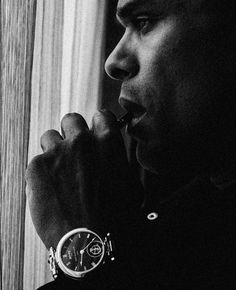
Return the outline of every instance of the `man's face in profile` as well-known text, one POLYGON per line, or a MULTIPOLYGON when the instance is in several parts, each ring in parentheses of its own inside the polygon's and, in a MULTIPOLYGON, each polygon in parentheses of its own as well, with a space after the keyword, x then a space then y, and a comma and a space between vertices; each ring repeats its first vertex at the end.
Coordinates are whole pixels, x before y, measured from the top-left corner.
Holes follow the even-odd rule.
POLYGON ((165 174, 175 174, 175 171, 181 171, 202 167, 202 160, 206 160, 210 156, 218 137, 218 122, 221 117, 221 102, 225 86, 224 80, 226 75, 229 54, 227 40, 221 30, 223 20, 218 18, 217 1, 191 0, 119 0, 117 7, 117 18, 125 30, 124 35, 108 59, 106 65, 106 70, 111 77, 121 80, 122 84, 119 101, 122 106, 133 113, 134 117, 128 128, 128 133, 137 140, 137 157, 139 161, 146 169, 165 174))

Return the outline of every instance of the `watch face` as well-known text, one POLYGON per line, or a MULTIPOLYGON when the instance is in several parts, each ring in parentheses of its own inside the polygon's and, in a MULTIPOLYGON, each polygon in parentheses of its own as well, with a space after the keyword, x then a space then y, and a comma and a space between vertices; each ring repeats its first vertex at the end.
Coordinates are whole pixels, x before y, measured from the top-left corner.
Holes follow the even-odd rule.
POLYGON ((61 247, 60 253, 60 257, 61 261, 68 270, 71 271, 80 273, 80 274, 88 272, 94 269, 101 261, 104 255, 104 245, 100 237, 93 232, 86 229, 78 231, 80 232, 73 233, 65 240, 61 247))

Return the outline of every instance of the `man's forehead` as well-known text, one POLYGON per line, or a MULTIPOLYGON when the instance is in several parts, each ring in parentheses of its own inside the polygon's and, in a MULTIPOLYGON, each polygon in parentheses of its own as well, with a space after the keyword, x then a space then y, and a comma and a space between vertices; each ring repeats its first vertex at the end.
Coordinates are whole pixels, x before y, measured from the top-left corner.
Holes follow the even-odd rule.
MULTIPOLYGON (((123 7, 124 6, 141 6, 147 4, 147 5, 152 4, 156 4, 166 2, 170 3, 183 2, 188 1, 186 2, 191 2, 191 0, 119 0, 117 6, 118 9, 123 7)), ((197 1, 199 0, 194 0, 197 1)))
POLYGON ((122 7, 122 6, 127 4, 136 3, 143 2, 143 0, 119 0, 117 6, 118 7, 122 7))
MULTIPOLYGON (((200 7, 205 3, 212 2, 212 1, 206 0, 119 0, 117 6, 117 14, 123 16, 123 14, 127 14, 133 10, 136 9, 145 7, 147 8, 151 8, 155 9, 155 8, 159 9, 160 7, 163 9, 168 9, 172 7, 177 7, 180 5, 187 8, 188 9, 195 9, 200 7)), ((220 1, 218 0, 212 0, 216 2, 220 1)))
MULTIPOLYGON (((147 1, 143 0, 119 0, 117 6, 117 10, 119 11, 120 9, 128 7, 129 8, 142 6, 146 4, 146 5, 150 5, 151 4, 159 1, 160 3, 160 0, 151 0, 147 1)), ((170 0, 166 0, 168 1, 170 0)))
MULTIPOLYGON (((174 5, 181 2, 182 3, 188 1, 192 1, 190 0, 119 0, 117 6, 117 14, 122 16, 129 13, 130 12, 132 12, 132 10, 144 7, 154 8, 159 6, 162 7, 166 6, 167 7, 174 5)), ((194 0, 197 1, 199 0, 194 0)))

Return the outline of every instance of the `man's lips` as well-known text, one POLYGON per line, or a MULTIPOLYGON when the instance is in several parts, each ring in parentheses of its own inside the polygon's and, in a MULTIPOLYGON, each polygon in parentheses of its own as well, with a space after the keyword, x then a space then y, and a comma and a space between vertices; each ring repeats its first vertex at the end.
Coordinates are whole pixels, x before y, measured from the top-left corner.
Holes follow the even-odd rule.
POLYGON ((128 124, 128 133, 132 134, 133 136, 132 131, 134 131, 134 129, 141 121, 145 116, 147 113, 146 109, 142 106, 123 97, 122 98, 121 96, 119 101, 121 106, 127 110, 132 116, 132 118, 130 122, 128 124))
POLYGON ((133 117, 131 121, 128 125, 130 129, 134 127, 139 123, 140 123, 142 119, 146 116, 147 112, 143 112, 145 113, 133 115, 133 117))
POLYGON ((132 116, 132 120, 136 120, 143 116, 146 112, 146 109, 142 106, 136 103, 124 98, 125 97, 120 97, 119 101, 121 106, 127 110, 132 116))

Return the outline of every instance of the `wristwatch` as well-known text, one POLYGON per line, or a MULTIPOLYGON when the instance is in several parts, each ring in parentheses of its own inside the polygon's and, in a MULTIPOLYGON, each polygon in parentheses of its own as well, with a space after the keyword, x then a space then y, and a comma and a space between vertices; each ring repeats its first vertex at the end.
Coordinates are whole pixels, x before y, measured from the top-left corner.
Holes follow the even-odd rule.
POLYGON ((59 269, 67 276, 73 279, 79 279, 83 278, 86 274, 93 271, 98 267, 102 265, 108 261, 113 261, 115 260, 114 256, 113 243, 111 239, 111 234, 107 233, 105 237, 101 238, 98 234, 92 231, 87 228, 78 228, 69 232, 62 237, 57 246, 56 250, 51 247, 49 253, 49 260, 50 268, 53 278, 55 279, 58 277, 59 269))

